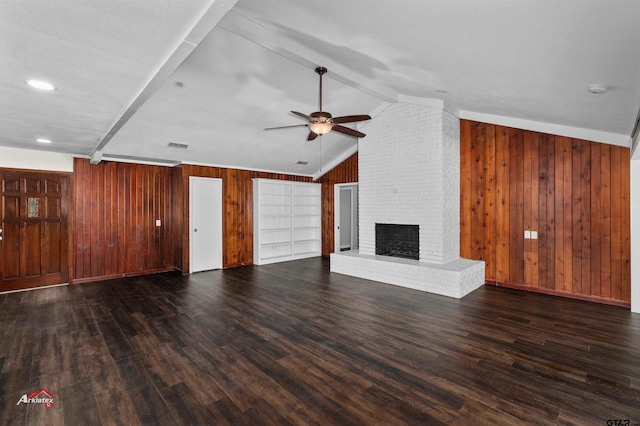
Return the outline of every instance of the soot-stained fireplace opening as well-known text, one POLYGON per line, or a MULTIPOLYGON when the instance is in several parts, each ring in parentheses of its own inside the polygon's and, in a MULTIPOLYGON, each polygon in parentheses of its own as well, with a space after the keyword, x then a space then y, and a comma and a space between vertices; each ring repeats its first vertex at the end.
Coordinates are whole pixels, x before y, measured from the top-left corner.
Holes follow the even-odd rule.
POLYGON ((389 224, 382 224, 376 223, 375 228, 375 236, 376 254, 381 255, 398 257, 419 260, 419 225, 389 224))

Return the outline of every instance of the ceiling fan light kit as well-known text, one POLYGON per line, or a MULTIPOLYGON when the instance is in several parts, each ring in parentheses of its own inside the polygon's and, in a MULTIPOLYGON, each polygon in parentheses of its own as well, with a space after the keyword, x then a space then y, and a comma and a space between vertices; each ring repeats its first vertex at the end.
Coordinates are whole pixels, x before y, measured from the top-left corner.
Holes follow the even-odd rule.
POLYGON ((322 110, 322 76, 327 73, 327 69, 323 67, 318 67, 314 70, 319 76, 319 110, 308 115, 295 111, 290 111, 294 114, 308 121, 306 124, 268 128, 264 130, 270 130, 294 127, 309 127, 310 131, 307 140, 311 141, 322 135, 326 134, 333 130, 334 131, 359 138, 365 137, 365 134, 351 128, 339 125, 345 123, 351 123, 369 120, 372 118, 368 115, 357 115, 345 116, 333 118, 331 114, 322 110))
POLYGON ((332 128, 334 124, 333 118, 330 113, 322 112, 315 112, 310 114, 309 125, 310 130, 314 133, 318 135, 323 135, 329 132, 332 128))

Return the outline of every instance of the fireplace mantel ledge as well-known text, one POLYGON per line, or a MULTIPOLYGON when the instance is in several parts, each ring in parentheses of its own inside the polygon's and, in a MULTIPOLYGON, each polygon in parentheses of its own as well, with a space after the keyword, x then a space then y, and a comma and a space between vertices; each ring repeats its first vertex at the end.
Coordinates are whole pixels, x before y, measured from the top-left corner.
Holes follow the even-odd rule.
POLYGON ((338 253, 332 253, 342 256, 356 257, 370 259, 378 261, 396 263, 432 268, 447 270, 459 271, 471 266, 475 265, 477 261, 461 258, 452 261, 447 263, 441 264, 399 257, 378 255, 369 255, 360 253, 358 250, 351 250, 338 253))
POLYGON ((485 262, 459 258, 447 263, 439 264, 404 258, 362 254, 357 249, 343 252, 331 254, 331 271, 344 274, 414 289, 456 298, 460 298, 484 284, 485 262))

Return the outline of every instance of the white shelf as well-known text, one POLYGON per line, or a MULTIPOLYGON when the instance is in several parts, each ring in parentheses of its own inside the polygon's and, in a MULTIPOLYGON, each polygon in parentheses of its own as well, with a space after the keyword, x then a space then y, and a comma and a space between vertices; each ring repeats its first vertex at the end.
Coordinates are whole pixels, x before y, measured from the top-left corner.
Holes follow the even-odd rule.
POLYGON ((258 265, 317 256, 321 255, 322 236, 321 227, 321 184, 264 179, 253 179, 254 203, 254 264, 258 265))

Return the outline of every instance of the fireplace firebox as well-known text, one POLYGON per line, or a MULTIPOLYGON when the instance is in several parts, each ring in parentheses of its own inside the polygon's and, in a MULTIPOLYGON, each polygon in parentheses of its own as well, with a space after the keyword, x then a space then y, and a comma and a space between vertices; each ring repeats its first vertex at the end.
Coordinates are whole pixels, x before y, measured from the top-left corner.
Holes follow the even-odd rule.
POLYGON ((385 224, 375 223, 375 243, 377 255, 391 256, 419 260, 419 225, 393 224, 385 224))

